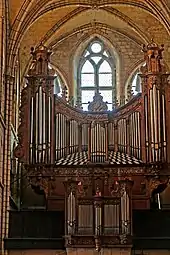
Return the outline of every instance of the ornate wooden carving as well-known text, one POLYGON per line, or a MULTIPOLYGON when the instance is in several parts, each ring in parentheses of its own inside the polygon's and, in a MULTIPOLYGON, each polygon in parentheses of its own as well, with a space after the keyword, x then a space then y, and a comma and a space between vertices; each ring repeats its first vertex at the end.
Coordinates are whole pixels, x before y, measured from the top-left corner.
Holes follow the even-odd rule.
POLYGON ((148 46, 143 45, 143 49, 144 55, 146 62, 146 69, 145 69, 147 73, 161 73, 162 71, 162 67, 161 63, 162 57, 162 53, 164 49, 164 45, 161 45, 161 48, 152 40, 150 44, 146 45, 148 46))
POLYGON ((103 111, 107 111, 108 107, 107 108, 107 103, 105 102, 103 102, 103 97, 98 93, 97 92, 93 98, 93 101, 89 103, 88 108, 88 110, 94 112, 103 111))

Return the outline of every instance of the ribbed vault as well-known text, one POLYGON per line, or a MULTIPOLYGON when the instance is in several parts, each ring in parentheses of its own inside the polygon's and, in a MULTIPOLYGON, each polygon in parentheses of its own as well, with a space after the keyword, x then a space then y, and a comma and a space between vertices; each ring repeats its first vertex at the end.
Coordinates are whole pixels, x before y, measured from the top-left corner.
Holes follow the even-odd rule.
MULTIPOLYGON (((78 37, 77 44, 73 43, 72 48, 78 47, 79 41, 83 41, 88 35, 97 34, 101 34, 113 43, 114 47, 117 47, 123 62, 126 62, 127 56, 136 54, 134 44, 138 48, 141 44, 149 42, 152 38, 159 44, 164 43, 166 49, 170 49, 169 35, 170 31, 169 22, 170 13, 169 6, 169 1, 161 0, 147 1, 149 0, 125 0, 127 1, 117 0, 114 1, 110 0, 99 1, 93 0, 81 0, 83 1, 73 0, 65 1, 35 0, 30 2, 29 0, 19 0, 15 1, 9 0, 10 12, 11 30, 9 42, 9 65, 8 72, 13 74, 13 69, 19 53, 21 76, 21 80, 27 70, 30 58, 29 51, 30 47, 39 45, 42 41, 46 45, 52 47, 54 51, 54 55, 53 59, 55 59, 55 52, 59 50, 58 47, 67 48, 68 38, 78 37), (127 43, 133 47, 130 54, 128 46, 124 50, 119 43, 122 37, 129 41, 127 43), (111 33, 121 37, 114 43, 114 38, 110 36, 111 33)), ((140 56, 135 56, 136 61, 130 64, 129 70, 126 70, 125 76, 127 77, 133 66, 134 68, 143 60, 140 56)), ((165 62, 170 68, 170 59, 169 54, 165 54, 165 62)), ((121 86, 124 87, 125 82, 125 78, 122 78, 121 86)), ((70 60, 72 56, 67 54, 70 60)), ((58 69, 63 69, 59 65, 58 69)), ((70 80, 69 76, 66 80, 70 80)), ((69 86, 72 86, 71 81, 69 86)))

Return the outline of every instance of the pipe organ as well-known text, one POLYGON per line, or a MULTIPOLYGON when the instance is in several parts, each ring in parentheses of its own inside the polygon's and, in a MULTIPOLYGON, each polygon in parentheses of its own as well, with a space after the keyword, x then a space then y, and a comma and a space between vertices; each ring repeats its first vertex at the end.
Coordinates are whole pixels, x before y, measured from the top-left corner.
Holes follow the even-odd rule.
POLYGON ((167 89, 168 78, 168 74, 162 75, 162 67, 161 63, 163 47, 159 48, 158 45, 153 42, 147 46, 143 47, 144 56, 145 54, 146 65, 143 69, 143 73, 141 74, 144 103, 145 123, 145 136, 146 158, 146 162, 166 162, 167 157, 167 153, 166 126, 166 112, 167 110, 165 106, 166 102, 166 96, 169 96, 165 92, 167 89))
POLYGON ((45 47, 41 45, 36 50, 32 49, 33 61, 27 77, 27 84, 21 94, 21 122, 18 132, 19 143, 15 151, 15 155, 26 169, 28 178, 32 187, 39 187, 44 190, 49 208, 48 201, 54 200, 57 205, 57 197, 60 196, 61 206, 65 211, 65 233, 66 247, 94 247, 99 251, 102 246, 130 245, 132 232, 132 220, 131 216, 133 208, 149 208, 149 202, 153 189, 163 182, 167 180, 170 158, 166 152, 170 149, 167 126, 170 130, 170 117, 168 111, 170 90, 168 84, 168 74, 163 74, 161 62, 163 48, 159 48, 157 44, 151 42, 148 46, 144 46, 143 50, 145 55, 146 65, 141 68, 142 88, 142 93, 136 96, 124 106, 116 108, 112 111, 107 111, 107 106, 100 94, 96 94, 89 106, 89 111, 85 112, 79 106, 73 107, 67 100, 65 87, 61 97, 54 95, 54 71, 48 68, 51 52, 45 47), (163 174, 164 178, 160 179, 163 174))
MULTIPOLYGON (((140 160, 142 159, 141 157, 140 126, 140 112, 136 111, 131 114, 125 111, 123 118, 117 117, 117 113, 112 116, 104 112, 100 112, 99 120, 95 113, 86 114, 71 107, 61 98, 53 97, 45 94, 41 83, 36 92, 30 98, 30 115, 28 120, 30 133, 28 138, 29 146, 29 153, 26 162, 30 164, 48 164, 52 163, 53 164, 62 158, 64 158, 68 155, 83 152, 87 153, 88 162, 104 163, 109 161, 111 152, 119 152, 133 156, 140 160), (77 113, 80 118, 80 120, 75 117, 77 113), (59 104, 61 108, 57 109, 59 104), (67 112, 67 108, 70 110, 67 112)), ((139 100, 134 102, 134 107, 140 107, 141 103, 140 98, 139 100)))

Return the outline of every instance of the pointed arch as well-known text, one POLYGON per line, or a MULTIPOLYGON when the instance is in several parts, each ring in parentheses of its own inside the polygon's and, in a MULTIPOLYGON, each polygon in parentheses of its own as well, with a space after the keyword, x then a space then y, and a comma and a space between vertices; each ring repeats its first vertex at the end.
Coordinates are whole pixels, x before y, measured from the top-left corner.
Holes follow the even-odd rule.
POLYGON ((125 85, 125 102, 128 102, 133 96, 137 95, 137 94, 142 92, 141 81, 139 74, 140 74, 140 67, 146 64, 145 63, 142 59, 141 63, 136 66, 131 73, 128 78, 125 85))
POLYGON ((112 44, 105 38, 100 35, 93 35, 84 42, 80 44, 75 54, 73 62, 74 70, 73 85, 74 83, 74 97, 81 99, 82 104, 84 110, 87 110, 88 106, 88 102, 92 101, 94 94, 97 92, 101 93, 105 102, 108 102, 108 109, 112 110, 116 102, 117 95, 118 91, 117 87, 119 83, 120 58, 117 52, 112 44), (85 69, 89 67, 87 70, 85 69), (91 65, 91 71, 90 69, 91 65))

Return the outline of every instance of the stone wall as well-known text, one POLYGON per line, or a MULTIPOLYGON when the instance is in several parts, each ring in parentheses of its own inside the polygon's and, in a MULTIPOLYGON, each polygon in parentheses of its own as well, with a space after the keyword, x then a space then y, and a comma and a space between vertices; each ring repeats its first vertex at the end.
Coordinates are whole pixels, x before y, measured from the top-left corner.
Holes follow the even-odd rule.
POLYGON ((116 69, 118 99, 125 94, 125 85, 128 78, 139 64, 143 62, 143 55, 141 51, 141 45, 129 38, 122 34, 114 32, 108 31, 103 31, 99 29, 94 34, 93 31, 89 31, 82 33, 81 31, 78 33, 62 41, 62 43, 58 44, 53 54, 51 59, 52 63, 56 68, 60 70, 63 75, 68 82, 69 91, 71 96, 75 95, 74 94, 74 86, 77 81, 74 80, 77 74, 77 69, 78 61, 81 56, 80 55, 87 45, 86 41, 89 41, 89 38, 93 38, 97 36, 104 41, 105 45, 107 46, 111 53, 115 57, 116 61, 116 69), (74 61, 76 55, 77 62, 74 61), (79 47, 81 49, 78 52, 79 47))

